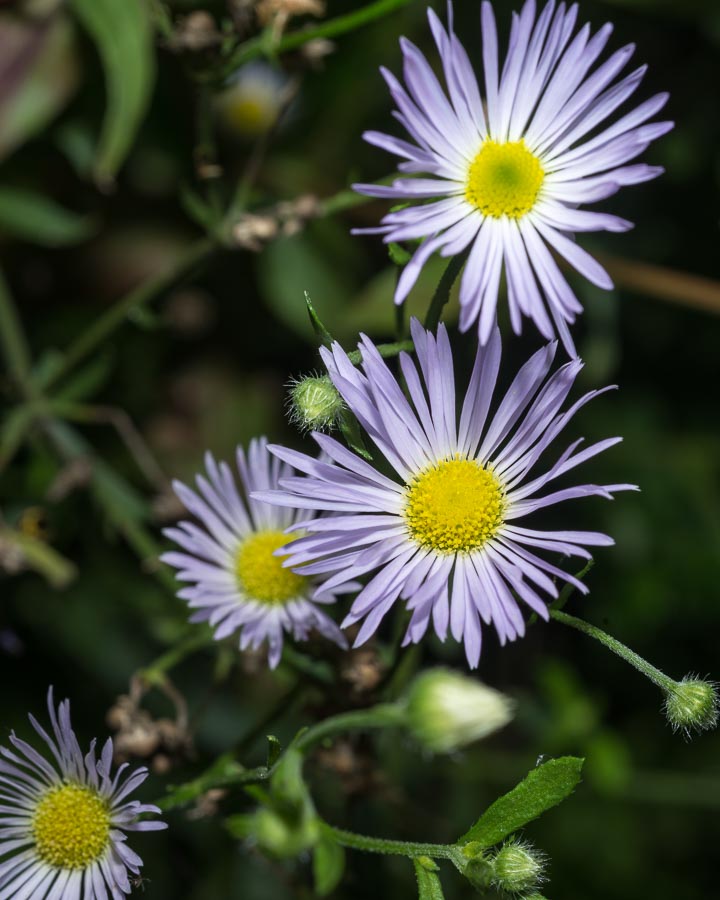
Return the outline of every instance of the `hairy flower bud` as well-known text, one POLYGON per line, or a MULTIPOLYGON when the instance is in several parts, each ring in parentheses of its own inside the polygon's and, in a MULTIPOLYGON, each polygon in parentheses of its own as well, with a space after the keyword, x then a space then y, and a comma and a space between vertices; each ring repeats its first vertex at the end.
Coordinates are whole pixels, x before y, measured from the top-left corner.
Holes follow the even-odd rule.
POLYGON ((514 710, 514 703, 503 694, 473 679, 445 669, 438 668, 428 671, 417 678, 411 687, 407 699, 408 727, 415 737, 429 750, 440 753, 451 752, 488 735, 504 726, 511 720, 514 710))
POLYGON ((532 891, 544 880, 545 856, 529 843, 517 840, 510 840, 499 849, 491 862, 492 870, 492 884, 496 887, 509 893, 523 893, 527 891, 532 891))
POLYGON ((673 687, 667 690, 664 711, 674 730, 682 730, 688 735, 693 730, 698 732, 716 727, 718 716, 718 700, 717 685, 713 682, 690 675, 684 677, 680 682, 676 682, 673 687))
POLYGON ((289 409, 291 421, 303 431, 329 431, 335 426, 344 407, 343 400, 328 376, 311 375, 291 383, 289 394, 289 409))

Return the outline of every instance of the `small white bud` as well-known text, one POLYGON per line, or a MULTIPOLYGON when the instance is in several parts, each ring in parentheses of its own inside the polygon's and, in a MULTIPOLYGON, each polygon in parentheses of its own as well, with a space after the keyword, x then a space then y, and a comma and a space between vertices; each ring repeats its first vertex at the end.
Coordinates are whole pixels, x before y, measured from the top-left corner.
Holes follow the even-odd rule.
POLYGON ((674 730, 682 730, 689 736, 691 731, 701 732, 715 727, 718 719, 718 698, 717 685, 713 682, 689 674, 667 691, 664 709, 667 718, 674 730))
POLYGON ((330 430, 335 426, 344 407, 342 398, 328 376, 312 375, 291 383, 289 394, 289 411, 291 421, 302 430, 325 431, 330 430))
POLYGON ((523 893, 527 891, 533 891, 544 879, 544 873, 547 857, 529 843, 518 840, 510 840, 500 848, 495 856, 491 861, 492 871, 492 884, 496 887, 509 893, 523 893))
POLYGON ((514 716, 514 703, 501 693, 472 678, 444 669, 431 669, 418 677, 411 687, 407 699, 408 726, 416 739, 431 751, 439 753, 451 752, 482 738, 505 726, 514 716))

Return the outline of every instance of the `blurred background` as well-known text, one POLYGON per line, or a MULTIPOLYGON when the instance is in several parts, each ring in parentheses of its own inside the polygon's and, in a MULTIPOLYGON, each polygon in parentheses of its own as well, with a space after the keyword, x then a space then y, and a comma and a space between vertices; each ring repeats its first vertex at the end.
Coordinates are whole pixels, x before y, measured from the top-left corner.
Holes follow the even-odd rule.
MULTIPOLYGON (((461 647, 433 642, 396 654, 391 620, 368 648, 343 658, 311 644, 319 670, 298 681, 297 660, 269 676, 261 657, 237 653, 233 643, 196 647, 170 576, 156 564, 162 528, 182 514, 169 487, 172 478, 191 479, 208 447, 224 459, 255 434, 310 447, 285 419, 286 383, 320 364, 302 292, 306 291, 333 335, 350 348, 360 328, 379 340, 393 339, 397 327, 391 297, 397 270, 379 239, 350 236, 351 227, 375 224, 387 206, 352 198, 348 185, 388 175, 390 158, 360 140, 365 128, 396 131, 378 64, 399 70, 401 33, 432 53, 423 2, 409 2, 353 33, 293 44, 292 35, 366 6, 345 0, 229 0, 215 3, 96 0, 4 2, 0 5, 0 327, 4 360, 0 382, 0 732, 27 732, 26 713, 42 714, 47 685, 71 699, 80 739, 114 733, 123 757, 151 765, 147 799, 205 769, 217 755, 235 748, 247 764, 262 762, 265 729, 287 741, 301 724, 336 711, 373 702, 434 661, 464 668, 461 647), (135 676, 149 667, 157 678, 147 693, 135 676), (261 52, 279 42, 282 52, 270 63, 261 52), (275 706, 281 715, 264 727, 262 717, 275 706)), ((625 442, 591 463, 588 481, 639 483, 643 493, 568 507, 574 526, 608 531, 618 546, 598 553, 587 598, 573 597, 567 609, 605 628, 672 676, 720 674, 717 643, 720 562, 720 273, 718 269, 720 12, 717 0, 583 0, 579 20, 616 23, 610 50, 632 41, 649 70, 637 98, 668 89, 675 129, 643 158, 668 170, 662 178, 612 197, 606 207, 638 224, 628 235, 583 235, 582 244, 605 263, 617 284, 612 294, 572 281, 587 310, 575 333, 585 365, 581 390, 616 382, 621 388, 586 407, 572 430, 590 440, 621 433, 625 442)), ((720 839, 720 736, 711 733, 690 743, 669 731, 656 689, 601 647, 558 624, 538 624, 521 642, 501 650, 489 634, 478 675, 520 700, 518 718, 506 731, 454 759, 428 758, 396 736, 343 740, 315 756, 310 771, 319 809, 335 824, 379 836, 450 842, 544 755, 586 755, 585 783, 568 802, 526 829, 551 860, 548 894, 553 900, 698 899, 717 896, 715 849, 720 839)), ((272 863, 227 835, 222 815, 249 805, 236 793, 169 814, 170 830, 133 841, 145 861, 148 898, 311 898, 310 863, 272 863)), ((414 897, 412 868, 406 861, 352 854, 336 898, 414 897)), ((480 58, 479 2, 456 3, 456 30, 476 64, 480 58)), ((532 331, 505 343, 506 378, 539 343, 532 331)), ((410 300, 410 311, 424 311, 442 269, 429 265, 410 300)), ((473 896, 470 885, 449 868, 442 876, 448 900, 473 896)), ((459 358, 470 361, 475 337, 454 338, 459 358)), ((494 5, 505 32, 514 3, 500 0, 494 5)))

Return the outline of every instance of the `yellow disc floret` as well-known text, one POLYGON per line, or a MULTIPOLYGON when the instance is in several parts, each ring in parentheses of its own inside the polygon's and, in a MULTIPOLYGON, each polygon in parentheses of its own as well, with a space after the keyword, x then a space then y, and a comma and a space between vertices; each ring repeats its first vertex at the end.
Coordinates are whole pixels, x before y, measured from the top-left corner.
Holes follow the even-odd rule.
POLYGON ((442 461, 417 476, 407 488, 404 515, 411 537, 419 544, 443 554, 466 552, 479 548, 495 535, 502 525, 505 502, 502 488, 495 475, 474 460, 453 458, 442 461))
POLYGON ((235 571, 240 587, 249 598, 266 604, 283 604, 303 593, 307 579, 288 568, 284 568, 282 564, 287 557, 273 555, 276 550, 289 543, 290 538, 280 530, 267 530, 254 533, 245 539, 238 549, 235 562, 235 571))
POLYGON ((540 161, 527 147, 524 140, 500 143, 492 140, 486 140, 470 165, 465 193, 466 199, 486 216, 497 218, 504 216, 519 219, 533 208, 544 180, 545 173, 540 161))
POLYGON ((68 783, 51 789, 39 801, 32 819, 32 831, 38 856, 48 865, 68 869, 83 869, 102 856, 108 844, 111 822, 107 801, 92 788, 74 783, 68 783))

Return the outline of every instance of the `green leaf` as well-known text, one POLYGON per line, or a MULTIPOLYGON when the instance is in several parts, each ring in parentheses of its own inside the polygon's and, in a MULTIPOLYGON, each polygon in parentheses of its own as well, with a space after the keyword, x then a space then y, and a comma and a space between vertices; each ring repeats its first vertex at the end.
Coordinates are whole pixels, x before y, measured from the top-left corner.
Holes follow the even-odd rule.
POLYGON ((57 204, 54 200, 33 191, 6 186, 0 186, 0 231, 28 242, 48 247, 57 247, 77 243, 86 239, 94 232, 95 228, 91 219, 69 211, 57 204))
POLYGON ((279 758, 282 752, 282 747, 281 743, 277 737, 273 735, 267 735, 268 748, 267 749, 267 760, 266 764, 268 769, 272 768, 279 758))
POLYGON ((80 74, 75 47, 75 31, 72 21, 60 13, 46 18, 14 15, 8 11, 0 17, 0 59, 2 67, 2 90, 0 94, 0 159, 4 158, 44 128, 66 105, 77 86, 80 74))
POLYGON ((305 290, 305 298, 307 310, 312 327, 316 334, 327 347, 331 346, 333 342, 332 336, 319 317, 313 306, 309 293, 305 290))
POLYGON ((150 99, 155 77, 155 61, 148 5, 141 0, 71 0, 71 7, 96 44, 104 68, 107 94, 106 110, 95 158, 94 171, 95 180, 102 185, 112 181, 128 154, 150 99))
POLYGON ((388 245, 388 251, 391 261, 398 266, 404 266, 411 260, 412 255, 399 244, 391 241, 388 245))
POLYGON ((531 771, 526 778, 513 789, 493 803, 470 829, 459 839, 458 844, 476 841, 483 847, 489 847, 497 843, 569 796, 580 781, 584 759, 575 757, 562 757, 547 762, 531 771))
POLYGON ((438 867, 433 861, 426 857, 420 857, 413 860, 417 882, 419 900, 444 900, 444 896, 439 876, 437 875, 438 867))
POLYGON ((313 852, 313 871, 316 895, 323 897, 332 892, 337 886, 342 878, 345 867, 345 853, 343 847, 328 837, 322 837, 316 845, 313 852))
MULTIPOLYGON (((314 300, 313 306, 319 309, 324 321, 329 321, 331 316, 342 316, 341 310, 346 309, 355 289, 351 278, 336 263, 317 241, 317 237, 305 232, 294 236, 281 238, 270 243, 257 258, 257 272, 261 291, 267 304, 280 321, 306 340, 313 341, 312 332, 308 325, 308 313, 303 294, 307 292, 314 300)), ((334 321, 330 321, 330 328, 335 332, 334 321)))
POLYGON ((77 576, 77 570, 74 564, 60 554, 56 550, 39 538, 11 529, 2 527, 0 531, 0 544, 6 544, 14 547, 19 553, 22 560, 26 566, 44 577, 53 588, 60 589, 65 587, 77 576))

